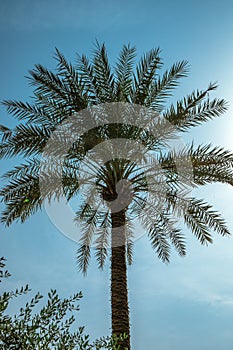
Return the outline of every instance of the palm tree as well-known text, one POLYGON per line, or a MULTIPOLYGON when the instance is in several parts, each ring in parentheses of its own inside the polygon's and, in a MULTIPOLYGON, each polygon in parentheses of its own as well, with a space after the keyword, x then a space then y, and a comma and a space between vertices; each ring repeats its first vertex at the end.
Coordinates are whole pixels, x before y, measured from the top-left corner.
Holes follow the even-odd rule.
POLYGON ((0 193, 6 205, 0 220, 7 225, 19 219, 23 222, 32 214, 42 207, 43 202, 56 196, 57 200, 64 192, 68 200, 80 194, 81 187, 86 186, 86 190, 79 199, 79 206, 75 219, 80 223, 82 230, 77 257, 79 268, 86 274, 91 254, 91 245, 95 244, 95 252, 99 268, 103 268, 110 246, 111 256, 111 297, 112 333, 118 335, 126 332, 127 338, 120 342, 121 349, 130 348, 130 326, 127 284, 127 263, 132 264, 132 251, 134 235, 133 218, 136 216, 150 239, 152 247, 162 261, 169 262, 172 246, 182 257, 186 253, 184 236, 176 223, 176 218, 182 217, 184 222, 202 244, 212 243, 212 230, 225 237, 230 234, 223 219, 207 202, 189 195, 188 188, 217 182, 233 185, 233 175, 232 171, 233 155, 222 148, 209 145, 186 146, 178 150, 166 150, 167 143, 178 135, 196 126, 221 115, 228 107, 223 99, 209 99, 209 93, 217 88, 216 84, 210 84, 206 90, 196 91, 166 108, 165 103, 179 83, 179 79, 187 76, 189 68, 186 61, 179 62, 158 76, 158 70, 162 68, 160 50, 156 48, 143 55, 135 67, 136 49, 129 45, 123 46, 114 69, 110 66, 105 46, 97 43, 91 61, 84 55, 78 56, 76 65, 70 64, 57 48, 55 58, 57 62, 57 69, 55 73, 38 64, 30 73, 28 80, 35 88, 32 102, 28 103, 9 100, 2 102, 8 112, 19 120, 19 124, 12 130, 1 125, 2 138, 0 153, 1 157, 23 156, 28 160, 4 175, 5 183, 0 193), (123 114, 118 122, 109 121, 105 117, 105 122, 83 132, 69 148, 63 161, 59 163, 59 155, 68 138, 57 128, 76 114, 76 127, 85 124, 85 115, 81 111, 88 111, 88 118, 100 119, 98 107, 103 105, 105 110, 114 106, 114 113, 120 109, 123 104, 123 114), (53 170, 43 168, 40 158, 51 138, 55 134, 61 145, 49 150, 49 159, 57 159, 53 164, 53 170), (120 140, 124 139, 143 146, 143 151, 138 151, 136 159, 133 155, 132 143, 124 144, 126 151, 125 156, 109 141, 116 138, 120 140), (132 112, 138 111, 139 124, 132 123, 132 112), (90 151, 107 142, 107 146, 90 155, 90 151), (62 191, 56 180, 56 176, 61 177, 62 191), (178 164, 182 164, 182 175, 180 173, 178 164), (113 156, 106 159, 106 152, 113 156), (192 167, 191 174, 189 170, 188 162, 192 167))

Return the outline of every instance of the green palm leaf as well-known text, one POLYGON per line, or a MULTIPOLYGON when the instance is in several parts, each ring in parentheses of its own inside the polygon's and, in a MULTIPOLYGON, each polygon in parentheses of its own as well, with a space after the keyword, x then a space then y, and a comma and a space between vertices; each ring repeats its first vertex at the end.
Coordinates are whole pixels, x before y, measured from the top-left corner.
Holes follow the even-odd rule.
POLYGON ((151 84, 145 104, 149 108, 153 108, 156 112, 160 113, 164 107, 163 103, 164 104, 167 98, 171 96, 171 91, 179 85, 179 79, 186 77, 189 71, 189 66, 187 61, 181 61, 172 65, 170 69, 165 71, 161 77, 159 77, 151 84))
POLYGON ((181 131, 185 131, 191 127, 195 126, 219 116, 227 110, 227 106, 226 102, 222 99, 215 99, 211 101, 208 98, 203 102, 204 99, 210 91, 215 90, 217 86, 214 84, 210 84, 208 88, 204 91, 198 91, 198 90, 185 98, 177 102, 176 106, 172 105, 168 110, 163 113, 163 117, 177 127, 181 131))
POLYGON ((143 56, 141 58, 137 66, 136 67, 136 74, 134 74, 134 87, 132 95, 132 102, 136 104, 144 104, 145 101, 148 93, 148 91, 155 77, 156 70, 160 68, 161 67, 160 48, 156 48, 151 50, 143 56))
POLYGON ((129 97, 132 93, 133 70, 133 67, 134 59, 136 55, 136 50, 133 46, 131 49, 130 45, 124 45, 120 53, 119 58, 116 64, 115 70, 116 78, 116 101, 122 101, 130 102, 129 97))
POLYGON ((113 100, 114 91, 115 85, 114 76, 112 72, 111 73, 111 68, 108 60, 106 48, 104 44, 100 45, 97 41, 96 46, 94 51, 93 62, 93 72, 97 82, 98 82, 99 90, 101 94, 101 97, 102 101, 107 102, 112 102, 113 100))

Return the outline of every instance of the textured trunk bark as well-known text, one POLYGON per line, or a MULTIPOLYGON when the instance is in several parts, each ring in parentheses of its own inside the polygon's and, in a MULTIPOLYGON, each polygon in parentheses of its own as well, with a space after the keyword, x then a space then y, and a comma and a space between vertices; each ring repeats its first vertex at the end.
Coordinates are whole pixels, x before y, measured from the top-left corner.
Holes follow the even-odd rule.
POLYGON ((112 227, 112 239, 111 272, 111 300, 112 322, 112 334, 118 335, 123 333, 127 333, 128 338, 120 342, 120 350, 126 349, 130 350, 130 333, 129 312, 128 301, 127 278, 126 253, 126 244, 124 224, 125 224, 125 210, 115 213, 111 213, 112 227))

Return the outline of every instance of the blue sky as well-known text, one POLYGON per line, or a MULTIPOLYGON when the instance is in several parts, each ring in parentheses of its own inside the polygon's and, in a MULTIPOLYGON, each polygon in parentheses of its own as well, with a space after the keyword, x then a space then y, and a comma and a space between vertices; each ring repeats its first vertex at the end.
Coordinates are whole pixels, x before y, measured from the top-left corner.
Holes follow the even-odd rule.
MULTIPOLYGON (((33 93, 24 77, 34 64, 40 63, 50 68, 54 67, 53 55, 55 47, 59 48, 69 60, 74 60, 76 52, 90 54, 95 40, 105 41, 111 60, 114 61, 122 45, 129 42, 137 47, 139 55, 153 47, 160 46, 166 67, 180 59, 186 59, 190 62, 191 70, 189 77, 184 79, 175 96, 181 97, 196 88, 205 89, 210 82, 218 81, 219 85, 216 95, 229 101, 229 110, 223 117, 191 131, 184 141, 195 139, 195 143, 212 143, 232 150, 233 102, 232 64, 233 60, 233 5, 232 1, 148 1, 90 1, 15 1, 11 0, 6 2, 0 1, 0 41, 1 45, 0 68, 0 99, 20 99, 27 101, 33 93)), ((232 327, 233 321, 233 238, 224 239, 214 235, 214 244, 209 247, 201 247, 187 230, 187 257, 181 259, 174 254, 170 265, 163 265, 157 258, 150 246, 146 236, 135 242, 134 265, 128 269, 132 338, 133 350, 145 349, 176 350, 203 350, 232 349, 233 339, 232 327)), ((79 316, 79 323, 85 325, 92 338, 110 333, 110 325, 109 262, 103 272, 98 270, 94 258, 85 279, 77 270, 75 259, 76 243, 63 236, 50 221, 45 212, 41 212, 32 217, 24 224, 14 224, 8 229, 1 225, 0 246, 0 255, 7 257, 9 269, 13 275, 7 284, 11 288, 29 283, 34 292, 40 291, 45 294, 50 288, 56 288, 63 297, 82 289, 84 295, 79 316)), ((217 210, 221 211, 233 233, 232 204, 233 189, 228 186, 212 185, 195 191, 198 196, 206 198, 217 210)), ((0 107, 0 123, 11 126, 15 121, 0 107)), ((3 160, 1 164, 1 173, 15 165, 17 160, 3 160)), ((12 305, 13 312, 18 305, 12 305)))

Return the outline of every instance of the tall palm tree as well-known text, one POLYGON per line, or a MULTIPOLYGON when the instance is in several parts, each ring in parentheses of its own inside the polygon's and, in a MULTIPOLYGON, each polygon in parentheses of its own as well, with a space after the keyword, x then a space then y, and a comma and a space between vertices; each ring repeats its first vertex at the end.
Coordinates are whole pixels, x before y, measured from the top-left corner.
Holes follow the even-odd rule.
MULTIPOLYGON (((128 45, 123 47, 114 68, 110 66, 105 46, 97 43, 91 61, 84 55, 77 57, 77 63, 72 66, 56 48, 57 71, 53 72, 38 64, 29 73, 29 83, 35 87, 32 101, 28 103, 9 100, 2 102, 8 112, 19 120, 19 124, 12 130, 5 126, 1 126, 2 138, 0 153, 1 157, 23 156, 28 160, 4 175, 6 183, 0 191, 6 206, 0 219, 7 225, 19 219, 23 222, 32 214, 42 207, 45 200, 61 196, 61 189, 54 180, 57 174, 62 174, 62 191, 68 200, 78 195, 84 183, 86 190, 78 200, 79 206, 75 219, 81 224, 82 232, 77 257, 79 268, 86 274, 91 254, 91 245, 95 244, 95 253, 99 267, 103 268, 110 246, 111 256, 111 296, 112 330, 113 334, 126 333, 127 338, 120 342, 121 349, 130 348, 130 327, 127 286, 127 263, 132 264, 132 250, 134 235, 133 220, 135 216, 141 223, 160 259, 165 262, 169 262, 172 245, 182 257, 186 253, 184 237, 174 218, 182 217, 184 222, 202 244, 212 243, 212 230, 223 236, 230 234, 223 219, 209 204, 188 194, 187 187, 217 182, 233 185, 233 175, 232 171, 233 155, 222 148, 209 145, 201 145, 196 147, 192 144, 177 150, 166 150, 167 142, 193 127, 219 116, 227 110, 226 102, 222 99, 209 100, 209 93, 217 88, 216 84, 210 84, 207 89, 201 91, 197 90, 167 108, 165 103, 179 83, 179 79, 187 76, 189 67, 186 61, 178 62, 159 76, 158 72, 162 65, 159 48, 154 49, 143 55, 135 68, 136 49, 128 45), (76 113, 77 127, 86 121, 81 111, 86 110, 93 119, 101 117, 94 109, 103 105, 108 107, 113 105, 115 111, 123 104, 124 115, 119 122, 105 122, 79 135, 67 152, 64 160, 55 166, 61 169, 57 172, 46 170, 41 165, 40 158, 52 135, 56 134, 58 126, 67 121, 76 113), (133 156, 133 151, 130 142, 124 157, 119 150, 113 152, 114 143, 109 143, 101 152, 86 156, 98 145, 116 138, 120 140, 129 140, 143 146, 143 151, 137 153, 137 161, 133 156), (132 108, 139 105, 139 110, 146 113, 138 113, 140 124, 131 123, 132 108), (115 156, 106 160, 102 154, 107 152, 115 156), (188 171, 187 163, 191 163, 192 171, 188 171), (183 164, 181 175, 178 164, 183 164), (124 200, 121 204, 119 198, 124 200)), ((65 138, 60 137, 61 145, 57 155, 55 148, 48 156, 57 160, 57 156, 66 142, 65 138)))

